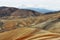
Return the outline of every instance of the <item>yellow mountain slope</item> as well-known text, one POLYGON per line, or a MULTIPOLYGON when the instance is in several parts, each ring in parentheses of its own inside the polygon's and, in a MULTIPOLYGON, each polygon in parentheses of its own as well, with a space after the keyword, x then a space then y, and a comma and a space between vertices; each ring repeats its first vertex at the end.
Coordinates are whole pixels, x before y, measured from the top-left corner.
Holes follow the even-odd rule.
POLYGON ((12 30, 1 33, 0 34, 0 40, 54 40, 52 39, 56 40, 60 39, 60 35, 55 33, 53 33, 46 31, 43 30, 38 28, 32 28, 26 27, 23 27, 19 28, 12 30))

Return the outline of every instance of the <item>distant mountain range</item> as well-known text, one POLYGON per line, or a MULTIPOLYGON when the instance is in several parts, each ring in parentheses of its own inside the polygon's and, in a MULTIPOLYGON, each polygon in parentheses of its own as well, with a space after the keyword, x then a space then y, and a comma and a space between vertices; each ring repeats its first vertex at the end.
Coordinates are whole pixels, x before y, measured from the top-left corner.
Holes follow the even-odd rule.
MULTIPOLYGON (((17 8, 20 9, 25 9, 32 10, 42 13, 54 12, 53 10, 50 10, 42 8, 35 8, 31 7, 33 8, 17 8)), ((1 8, 0 6, 0 10, 8 7, 2 6, 1 8)))
POLYGON ((10 18, 8 17, 13 18, 23 18, 33 16, 40 16, 44 14, 44 13, 47 14, 51 14, 60 13, 60 11, 53 11, 45 9, 39 8, 21 8, 9 7, 0 7, 0 18, 10 18))
MULTIPOLYGON (((23 9, 29 9, 29 10, 33 10, 38 12, 41 12, 41 13, 48 13, 48 12, 53 12, 53 10, 43 9, 43 8, 23 8, 23 9)), ((22 9, 22 8, 21 8, 22 9)))

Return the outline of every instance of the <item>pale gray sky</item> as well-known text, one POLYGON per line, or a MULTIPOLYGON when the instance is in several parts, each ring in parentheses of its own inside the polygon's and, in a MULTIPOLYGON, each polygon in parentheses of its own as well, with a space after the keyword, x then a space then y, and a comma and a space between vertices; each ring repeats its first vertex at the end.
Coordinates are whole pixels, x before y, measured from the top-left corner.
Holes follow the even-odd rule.
POLYGON ((19 7, 24 8, 27 7, 25 8, 29 7, 40 8, 42 8, 52 10, 60 10, 60 0, 0 0, 0 6, 6 6, 15 7, 19 7))

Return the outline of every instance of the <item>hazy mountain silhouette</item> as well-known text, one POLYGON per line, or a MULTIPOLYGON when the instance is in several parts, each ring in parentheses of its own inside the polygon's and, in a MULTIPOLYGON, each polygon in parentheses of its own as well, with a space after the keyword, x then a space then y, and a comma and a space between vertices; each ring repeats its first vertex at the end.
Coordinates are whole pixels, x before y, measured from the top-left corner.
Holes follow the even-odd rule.
MULTIPOLYGON (((48 13, 48 12, 53 12, 53 10, 43 9, 43 8, 23 8, 23 9, 30 9, 30 10, 33 10, 38 12, 41 12, 41 13, 48 13)), ((22 8, 21 8, 22 9, 22 8)))

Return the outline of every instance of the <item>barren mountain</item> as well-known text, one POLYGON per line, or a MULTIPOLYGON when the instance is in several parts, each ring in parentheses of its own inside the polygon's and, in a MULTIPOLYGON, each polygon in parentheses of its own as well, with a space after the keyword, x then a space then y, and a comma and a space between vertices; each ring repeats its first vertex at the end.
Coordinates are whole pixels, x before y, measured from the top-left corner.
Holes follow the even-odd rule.
POLYGON ((35 16, 39 16, 41 13, 31 10, 25 9, 20 9, 12 7, 0 7, 0 17, 4 18, 8 17, 12 17, 10 16, 15 17, 24 17, 35 16))

